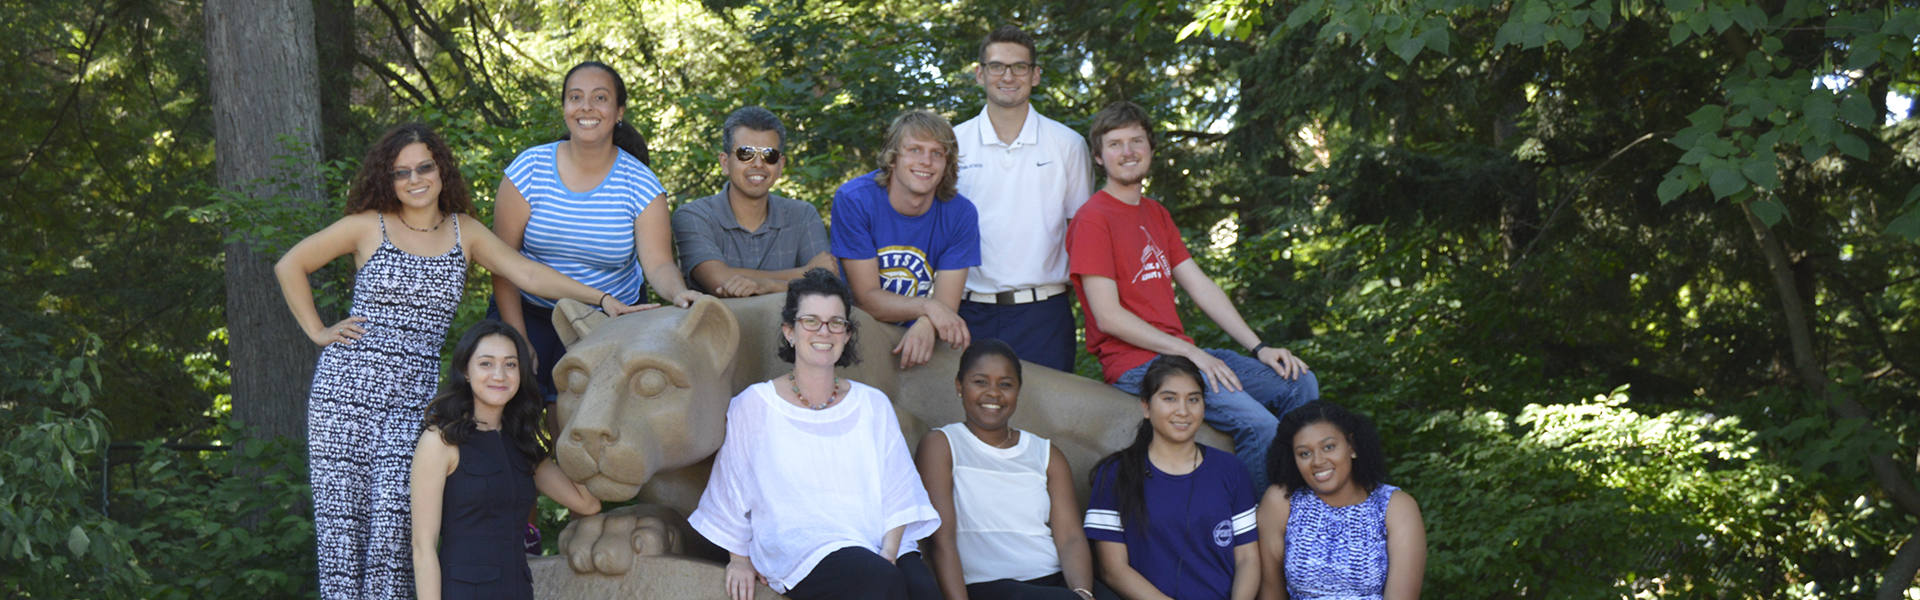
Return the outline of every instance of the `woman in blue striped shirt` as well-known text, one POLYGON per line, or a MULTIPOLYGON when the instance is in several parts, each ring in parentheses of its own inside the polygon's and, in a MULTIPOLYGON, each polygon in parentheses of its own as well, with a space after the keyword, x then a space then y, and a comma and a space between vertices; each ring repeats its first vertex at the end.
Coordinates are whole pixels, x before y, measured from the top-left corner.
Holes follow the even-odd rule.
MULTIPOLYGON (((526 149, 508 167, 496 195, 494 232, 529 258, 634 306, 646 299, 642 286, 650 280, 657 294, 684 308, 701 295, 688 289, 673 258, 669 207, 664 188, 646 163, 647 151, 639 132, 622 120, 627 97, 623 79, 607 64, 591 61, 574 66, 563 80, 563 112, 567 133, 561 140, 526 149)), ((538 384, 548 403, 558 400, 551 372, 565 350, 551 324, 552 301, 525 294, 510 281, 495 275, 495 311, 489 314, 525 333, 534 347, 538 384)), ((558 436, 558 422, 549 410, 546 425, 551 434, 558 436)))

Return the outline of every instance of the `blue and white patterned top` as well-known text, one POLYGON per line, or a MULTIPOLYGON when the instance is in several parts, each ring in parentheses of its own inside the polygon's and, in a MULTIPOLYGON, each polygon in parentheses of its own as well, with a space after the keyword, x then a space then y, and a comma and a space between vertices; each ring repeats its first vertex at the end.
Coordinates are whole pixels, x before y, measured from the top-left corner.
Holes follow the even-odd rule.
POLYGON ((1361 503, 1344 507, 1330 507, 1309 489, 1302 489, 1292 493, 1285 537, 1285 573, 1289 597, 1298 600, 1322 600, 1379 599, 1383 597, 1388 572, 1385 515, 1391 496, 1398 488, 1382 483, 1361 503))
MULTIPOLYGON (((608 293, 628 304, 641 303, 645 279, 636 254, 635 222, 643 208, 666 190, 651 170, 626 152, 618 152, 614 166, 596 189, 577 193, 564 186, 557 171, 556 151, 559 141, 526 149, 507 167, 505 175, 532 207, 520 253, 586 285, 608 293)), ((523 302, 550 309, 555 303, 522 291, 523 302)))

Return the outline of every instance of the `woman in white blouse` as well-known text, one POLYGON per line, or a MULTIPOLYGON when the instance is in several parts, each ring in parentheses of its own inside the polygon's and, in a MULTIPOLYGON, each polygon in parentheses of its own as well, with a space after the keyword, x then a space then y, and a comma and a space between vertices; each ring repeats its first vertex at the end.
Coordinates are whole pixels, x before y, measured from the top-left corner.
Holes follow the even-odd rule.
POLYGON ((853 364, 857 329, 849 317, 851 293, 841 278, 824 269, 814 269, 790 284, 782 316, 780 357, 794 364, 792 372, 749 387, 730 401, 726 436, 699 507, 688 519, 695 530, 730 553, 725 585, 731 600, 749 600, 758 581, 795 600, 831 599, 938 599, 940 590, 914 544, 937 529, 940 522, 915 469, 889 398, 874 388, 836 377, 834 368, 853 364))

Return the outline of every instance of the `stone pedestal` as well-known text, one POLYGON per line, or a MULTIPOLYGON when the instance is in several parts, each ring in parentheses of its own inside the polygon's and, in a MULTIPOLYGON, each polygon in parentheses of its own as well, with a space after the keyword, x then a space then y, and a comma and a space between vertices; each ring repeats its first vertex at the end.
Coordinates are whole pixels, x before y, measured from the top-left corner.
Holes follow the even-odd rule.
MULTIPOLYGON (((708 561, 671 555, 637 557, 631 570, 621 577, 589 573, 575 573, 569 566, 565 556, 548 556, 530 560, 536 600, 728 600, 724 586, 725 566, 708 561)), ((754 600, 786 600, 783 596, 762 585, 756 585, 754 600)))

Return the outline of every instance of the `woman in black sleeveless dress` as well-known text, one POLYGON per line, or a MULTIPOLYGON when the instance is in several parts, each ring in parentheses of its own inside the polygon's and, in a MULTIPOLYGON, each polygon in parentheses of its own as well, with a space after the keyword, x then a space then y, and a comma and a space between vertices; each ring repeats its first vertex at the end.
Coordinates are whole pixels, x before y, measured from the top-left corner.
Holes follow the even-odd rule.
POLYGON ((600 501, 567 477, 548 456, 546 435, 539 423, 543 398, 533 383, 533 363, 526 339, 516 330, 498 321, 482 321, 470 329, 455 348, 447 390, 433 400, 427 410, 427 429, 419 438, 412 468, 413 558, 419 599, 532 600, 533 590, 522 542, 525 518, 534 505, 537 489, 578 514, 597 514, 600 501))

